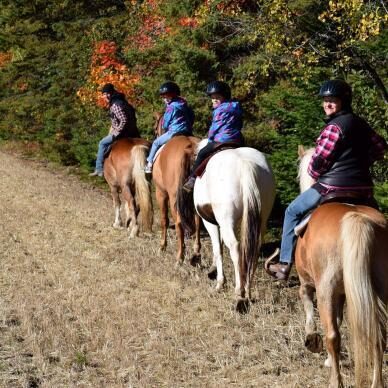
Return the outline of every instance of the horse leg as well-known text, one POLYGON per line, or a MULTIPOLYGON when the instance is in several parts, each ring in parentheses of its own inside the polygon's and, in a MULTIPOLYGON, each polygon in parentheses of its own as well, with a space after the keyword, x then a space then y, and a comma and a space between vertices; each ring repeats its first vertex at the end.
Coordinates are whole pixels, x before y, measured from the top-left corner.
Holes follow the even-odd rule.
POLYGON ((156 200, 157 200, 160 211, 160 218, 162 235, 160 244, 160 248, 161 252, 166 250, 167 242, 167 229, 169 224, 168 213, 168 199, 167 194, 161 191, 160 189, 156 188, 156 200))
POLYGON ((242 274, 240 270, 240 260, 239 243, 235 235, 233 226, 232 222, 220 222, 220 227, 222 240, 224 241, 230 252, 230 255, 234 266, 235 276, 235 295, 237 299, 245 298, 245 289, 246 275, 242 274))
POLYGON ((120 212, 121 202, 119 194, 118 186, 111 186, 111 193, 113 201, 114 210, 115 214, 115 219, 112 227, 118 229, 122 227, 122 222, 120 212))
POLYGON ((190 261, 191 265, 199 265, 201 261, 201 255, 200 251, 201 249, 200 234, 201 218, 197 215, 199 214, 195 214, 195 234, 194 249, 194 253, 190 261))
POLYGON ((129 238, 133 238, 137 236, 138 235, 139 227, 137 222, 136 211, 136 203, 134 197, 131 192, 129 185, 126 184, 121 187, 123 187, 122 194, 127 203, 127 207, 126 209, 128 213, 127 216, 127 222, 130 218, 130 223, 128 227, 129 234, 129 238))
POLYGON ((329 285, 321 285, 322 293, 318 290, 317 291, 318 305, 320 318, 326 335, 326 344, 328 353, 328 357, 324 365, 331 368, 330 383, 329 388, 338 388, 343 387, 339 368, 340 346, 341 341, 337 323, 338 305, 340 297, 333 294, 333 291, 329 285))
POLYGON ((223 287, 225 283, 225 280, 223 271, 222 250, 222 246, 220 238, 219 227, 207 221, 203 220, 205 226, 208 232, 211 239, 212 244, 213 256, 213 261, 212 265, 209 270, 208 274, 209 278, 214 278, 214 272, 216 275, 217 283, 215 289, 216 291, 220 291, 223 287))
POLYGON ((387 333, 386 326, 383 324, 381 328, 382 332, 382 336, 383 342, 381 345, 382 352, 378 351, 380 344, 375 344, 373 354, 373 378, 371 388, 384 388, 383 373, 383 369, 382 362, 384 351, 386 348, 387 342, 386 344, 387 333))
POLYGON ((316 324, 314 320, 314 311, 313 300, 315 288, 305 283, 301 277, 301 285, 299 290, 299 294, 303 304, 306 316, 305 332, 306 332, 305 344, 306 348, 312 352, 318 353, 322 351, 323 345, 322 338, 320 334, 316 330, 316 324))
POLYGON ((184 252, 185 248, 184 239, 184 232, 181 221, 181 218, 176 209, 176 205, 175 200, 174 202, 170 203, 170 207, 173 219, 175 220, 175 226, 177 238, 177 246, 176 265, 178 266, 182 264, 184 259, 184 252))

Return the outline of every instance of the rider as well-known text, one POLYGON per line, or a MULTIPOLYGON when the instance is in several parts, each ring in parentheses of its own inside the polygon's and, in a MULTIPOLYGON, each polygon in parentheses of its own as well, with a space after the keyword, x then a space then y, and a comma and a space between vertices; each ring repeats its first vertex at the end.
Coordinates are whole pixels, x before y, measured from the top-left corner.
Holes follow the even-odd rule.
POLYGON ((351 105, 352 97, 351 87, 343 80, 336 79, 323 82, 319 94, 323 99, 323 108, 326 114, 325 120, 326 124, 316 141, 316 147, 308 168, 309 175, 316 180, 315 184, 309 189, 300 194, 286 209, 283 228, 279 262, 268 267, 273 277, 282 280, 288 279, 293 260, 293 252, 296 240, 294 228, 302 219, 306 213, 318 206, 322 197, 332 192, 347 191, 358 192, 370 205, 376 205, 373 196, 373 184, 370 172, 370 168, 374 161, 383 158, 387 145, 384 139, 380 136, 361 118, 353 113, 351 105))
POLYGON ((239 102, 231 99, 231 90, 228 84, 222 81, 215 81, 208 84, 206 94, 211 97, 213 107, 212 122, 208 134, 208 142, 206 146, 200 150, 195 161, 190 175, 187 181, 182 187, 189 192, 193 190, 196 178, 195 171, 206 158, 211 155, 215 148, 222 143, 232 143, 242 145, 244 141, 241 131, 243 123, 242 114, 242 108, 239 102))
POLYGON ((145 173, 151 175, 154 156, 159 148, 170 140, 171 138, 179 133, 192 134, 192 129, 194 121, 194 112, 188 105, 185 99, 180 96, 180 88, 175 82, 167 81, 160 86, 159 93, 166 105, 165 112, 162 119, 162 128, 166 131, 154 141, 147 159, 148 163, 145 168, 145 173))
POLYGON ((116 140, 120 138, 129 137, 135 138, 140 136, 137 126, 135 110, 126 100, 124 94, 117 91, 112 83, 106 83, 101 90, 104 98, 109 105, 109 112, 111 120, 111 126, 109 132, 109 134, 100 141, 97 155, 95 169, 93 173, 89 174, 91 176, 103 176, 103 171, 104 155, 110 145, 116 140))

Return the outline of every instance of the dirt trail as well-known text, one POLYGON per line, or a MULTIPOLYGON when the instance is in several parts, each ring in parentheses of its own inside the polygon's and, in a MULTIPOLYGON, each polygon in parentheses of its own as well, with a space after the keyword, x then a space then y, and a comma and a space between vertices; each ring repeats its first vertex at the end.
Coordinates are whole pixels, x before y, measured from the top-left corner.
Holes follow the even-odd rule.
MULTIPOLYGON (((112 229, 113 213, 109 194, 66 174, 66 170, 58 171, 0 152, 0 236, 1 256, 0 289, 0 387, 238 387, 320 387, 326 385, 328 373, 323 367, 324 355, 309 354, 303 347, 303 316, 296 288, 286 289, 273 285, 259 272, 254 294, 258 300, 249 315, 240 317, 231 310, 233 290, 230 262, 226 261, 229 286, 224 293, 214 295, 205 271, 184 265, 178 270, 174 269, 174 235, 171 231, 169 251, 163 255, 158 249, 159 240, 158 225, 154 226, 155 234, 129 241, 126 232, 112 229)), ((349 377, 353 372, 344 348, 343 373, 349 377)), ((205 241, 204 265, 210 257, 209 243, 205 241)))

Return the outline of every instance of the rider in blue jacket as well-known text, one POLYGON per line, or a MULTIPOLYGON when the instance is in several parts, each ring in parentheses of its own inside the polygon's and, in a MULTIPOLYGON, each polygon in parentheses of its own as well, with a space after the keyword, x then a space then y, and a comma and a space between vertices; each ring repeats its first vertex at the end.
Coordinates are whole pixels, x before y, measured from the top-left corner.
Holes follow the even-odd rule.
POLYGON ((243 136, 241 132, 243 124, 241 104, 237 101, 231 99, 231 91, 229 85, 222 81, 213 81, 207 87, 207 94, 211 97, 213 107, 212 122, 208 134, 208 144, 203 148, 199 152, 189 177, 183 188, 189 192, 193 190, 195 182, 195 171, 206 158, 211 155, 216 147, 221 143, 231 143, 243 145, 244 141, 243 136))
POLYGON ((169 81, 162 84, 159 90, 159 94, 163 99, 166 105, 166 109, 163 118, 162 127, 165 133, 158 137, 153 143, 147 161, 148 163, 144 171, 149 175, 152 171, 152 166, 154 157, 157 151, 162 145, 166 143, 175 135, 179 133, 192 134, 192 129, 194 121, 194 112, 188 105, 185 99, 180 96, 180 88, 176 83, 169 81))

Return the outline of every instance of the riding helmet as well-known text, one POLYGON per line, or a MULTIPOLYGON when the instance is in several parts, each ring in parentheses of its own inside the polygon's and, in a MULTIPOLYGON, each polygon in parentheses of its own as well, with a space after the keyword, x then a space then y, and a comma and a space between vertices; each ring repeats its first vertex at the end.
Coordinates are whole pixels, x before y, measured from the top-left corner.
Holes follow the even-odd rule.
POLYGON ((342 80, 338 79, 330 80, 324 82, 321 87, 319 92, 319 96, 323 97, 327 97, 331 96, 340 98, 343 104, 350 106, 352 98, 352 90, 349 84, 342 80))
POLYGON ((110 83, 105 84, 102 88, 101 91, 103 93, 113 94, 115 91, 114 85, 110 83))
POLYGON ((167 81, 160 86, 159 91, 159 95, 170 94, 171 94, 179 96, 180 94, 180 89, 178 85, 175 82, 167 81))
POLYGON ((221 95, 228 100, 231 98, 231 90, 228 84, 222 81, 214 81, 208 84, 206 92, 209 96, 213 94, 219 94, 221 95))

